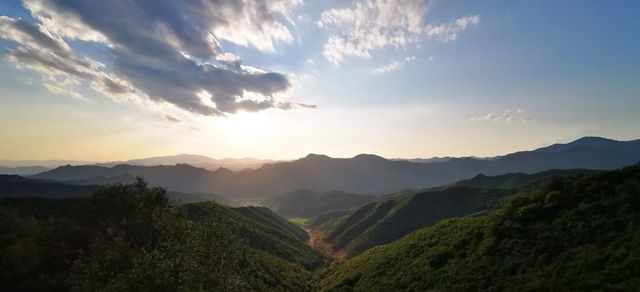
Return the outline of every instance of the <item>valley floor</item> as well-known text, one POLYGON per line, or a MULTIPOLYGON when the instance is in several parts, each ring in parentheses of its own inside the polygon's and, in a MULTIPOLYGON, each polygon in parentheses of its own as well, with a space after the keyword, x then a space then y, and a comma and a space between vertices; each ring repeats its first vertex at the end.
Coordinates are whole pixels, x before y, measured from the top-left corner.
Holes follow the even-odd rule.
POLYGON ((306 229, 309 235, 309 240, 308 244, 312 247, 322 252, 326 255, 336 259, 341 260, 345 258, 347 254, 345 250, 334 250, 333 247, 322 239, 325 233, 324 231, 311 229, 306 229))

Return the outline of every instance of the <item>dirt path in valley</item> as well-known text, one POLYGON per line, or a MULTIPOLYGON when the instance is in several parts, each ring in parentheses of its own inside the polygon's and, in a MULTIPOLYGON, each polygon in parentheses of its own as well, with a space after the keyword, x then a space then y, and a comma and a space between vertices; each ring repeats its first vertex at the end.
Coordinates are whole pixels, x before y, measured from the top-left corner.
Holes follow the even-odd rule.
POLYGON ((309 235, 309 240, 308 244, 312 247, 322 252, 326 255, 336 259, 341 260, 345 258, 347 254, 345 250, 334 250, 329 243, 325 242, 322 238, 326 232, 319 230, 308 229, 306 230, 309 235))

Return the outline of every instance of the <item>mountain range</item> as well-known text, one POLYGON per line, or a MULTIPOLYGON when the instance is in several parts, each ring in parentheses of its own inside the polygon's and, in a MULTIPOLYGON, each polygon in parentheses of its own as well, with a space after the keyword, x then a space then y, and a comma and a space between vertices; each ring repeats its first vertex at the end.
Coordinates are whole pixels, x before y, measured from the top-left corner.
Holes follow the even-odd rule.
POLYGON ((152 185, 161 186, 171 190, 190 193, 197 192, 213 192, 234 199, 265 199, 297 189, 308 189, 322 192, 336 190, 362 194, 380 194, 408 188, 423 188, 449 184, 459 180, 471 178, 479 174, 490 175, 497 175, 515 172, 532 173, 553 169, 612 169, 632 164, 640 160, 640 140, 620 141, 596 137, 587 137, 565 144, 557 144, 530 151, 522 151, 488 159, 470 158, 453 158, 443 162, 417 163, 406 161, 389 160, 375 155, 361 154, 351 158, 332 158, 324 155, 310 154, 303 158, 286 162, 268 163, 256 169, 246 169, 235 171, 225 168, 219 168, 213 171, 185 164, 152 166, 118 165, 111 167, 93 165, 79 166, 64 166, 35 175, 33 178, 63 181, 80 184, 98 184, 109 183, 120 180, 130 180, 134 176, 142 176, 152 185))
POLYGON ((163 156, 112 162, 102 163, 98 163, 95 165, 110 167, 123 164, 142 166, 172 165, 179 164, 188 164, 192 166, 210 170, 214 170, 221 167, 233 170, 239 170, 247 168, 257 168, 267 163, 277 162, 274 160, 266 160, 247 157, 245 158, 231 158, 215 159, 204 155, 184 154, 176 154, 178 155, 163 156))
POLYGON ((50 170, 51 169, 46 167, 40 166, 18 166, 12 167, 0 166, 0 175, 22 175, 20 176, 29 175, 33 175, 50 170))
POLYGON ((101 162, 78 161, 68 160, 0 160, 0 174, 15 175, 34 175, 58 167, 68 165, 91 165, 107 167, 111 167, 122 164, 142 166, 172 165, 179 164, 186 164, 210 170, 215 170, 221 167, 227 168, 233 170, 239 170, 247 168, 258 168, 267 163, 278 162, 275 160, 259 159, 247 157, 248 158, 231 158, 215 159, 204 155, 184 154, 178 154, 176 155, 162 156, 127 160, 123 161, 101 162))
MULTIPOLYGON (((34 197, 51 199, 70 198, 88 195, 103 187, 102 186, 90 184, 84 185, 72 184, 60 182, 44 180, 31 179, 15 175, 0 175, 0 198, 29 198, 34 197)), ((232 202, 221 196, 211 193, 183 193, 175 191, 171 191, 166 194, 177 203, 191 203, 209 201, 214 201, 219 204, 227 206, 235 205, 232 202)))
POLYGON ((1 234, 0 252, 7 268, 0 277, 11 291, 66 290, 86 290, 119 290, 115 287, 155 284, 159 287, 173 287, 176 270, 193 291, 205 286, 215 291, 376 291, 381 289, 392 291, 548 291, 559 290, 582 291, 633 291, 640 281, 639 270, 640 163, 612 171, 574 169, 546 171, 532 174, 512 173, 495 176, 480 175, 448 185, 419 190, 408 190, 377 197, 340 192, 293 191, 265 201, 284 213, 303 209, 306 202, 321 207, 308 214, 326 212, 306 222, 308 233, 295 224, 264 207, 226 207, 211 201, 175 205, 168 200, 171 195, 160 188, 149 188, 144 181, 136 179, 133 184, 104 187, 75 185, 13 176, 0 176, 0 193, 25 189, 45 198, 0 198, 0 217, 8 231, 1 234), (64 198, 49 191, 70 196, 76 192, 73 198, 64 198), (342 209, 355 204, 365 204, 350 210, 342 209), (241 283, 236 286, 217 283, 241 283))

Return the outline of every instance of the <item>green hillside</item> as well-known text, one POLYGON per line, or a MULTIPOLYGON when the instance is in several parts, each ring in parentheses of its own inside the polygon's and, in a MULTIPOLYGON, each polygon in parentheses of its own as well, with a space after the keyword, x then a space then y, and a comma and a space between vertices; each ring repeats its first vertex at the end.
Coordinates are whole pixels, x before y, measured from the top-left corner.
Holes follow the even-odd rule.
POLYGON ((300 217, 301 218, 312 218, 322 214, 335 211, 346 210, 363 205, 374 200, 375 196, 360 195, 346 192, 334 191, 321 193, 309 190, 296 190, 280 196, 264 201, 263 204, 268 207, 281 216, 288 218, 300 217))
POLYGON ((336 250, 345 249, 350 256, 358 254, 372 247, 394 241, 420 228, 433 224, 442 219, 457 216, 467 215, 488 209, 496 205, 500 198, 509 193, 505 190, 487 190, 465 187, 452 187, 442 189, 408 194, 395 199, 376 202, 368 204, 340 218, 324 224, 321 228, 326 232, 324 240, 330 243, 336 250))
POLYGON ((351 210, 341 210, 339 211, 334 211, 322 214, 315 217, 314 217, 308 221, 307 221, 306 225, 310 228, 317 229, 326 224, 329 224, 334 221, 352 212, 351 210))
POLYGON ((98 190, 90 196, 64 199, 14 198, 0 200, 0 272, 0 280, 7 291, 220 291, 310 291, 313 283, 310 270, 322 264, 324 258, 300 240, 273 228, 268 227, 228 208, 210 202, 178 206, 171 202, 163 189, 147 188, 143 181, 130 185, 116 185, 98 190))
POLYGON ((572 176, 589 171, 588 170, 578 169, 568 169, 566 170, 551 170, 532 174, 518 173, 511 173, 494 176, 488 176, 480 174, 470 179, 458 181, 453 185, 482 188, 509 189, 521 187, 548 177, 561 176, 572 176))
POLYGON ((307 232, 295 224, 279 216, 269 209, 265 207, 247 206, 249 207, 244 207, 232 208, 232 210, 237 212, 250 219, 262 225, 262 226, 275 229, 300 241, 308 241, 308 236, 307 232))
POLYGON ((320 286, 323 291, 476 291, 636 291, 640 284, 640 165, 601 173, 588 173, 573 177, 551 179, 507 199, 500 208, 487 213, 446 220, 433 226, 421 229, 393 243, 372 249, 358 256, 333 266, 322 280, 320 286))

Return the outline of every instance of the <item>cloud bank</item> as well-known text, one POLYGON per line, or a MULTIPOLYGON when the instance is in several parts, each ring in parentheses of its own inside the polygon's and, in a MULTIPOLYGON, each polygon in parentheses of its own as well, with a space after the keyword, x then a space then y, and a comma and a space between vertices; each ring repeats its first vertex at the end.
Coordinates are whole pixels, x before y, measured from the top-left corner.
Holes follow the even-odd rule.
POLYGON ((36 23, 0 15, 0 37, 15 43, 15 48, 7 49, 6 56, 17 65, 40 73, 48 83, 47 89, 70 95, 76 87, 86 83, 93 89, 116 99, 137 99, 142 96, 158 102, 165 102, 195 114, 211 116, 223 115, 240 111, 258 111, 271 108, 290 109, 301 105, 280 100, 280 96, 292 86, 289 77, 280 73, 263 71, 243 64, 238 57, 229 52, 224 52, 218 40, 223 40, 269 52, 274 50, 274 44, 278 42, 290 43, 293 39, 286 25, 289 11, 301 2, 300 0, 196 0, 192 1, 148 0, 133 1, 25 0, 24 5, 36 19, 36 23), (68 43, 73 41, 96 42, 104 47, 110 57, 107 65, 78 54, 68 43))
POLYGON ((426 25, 423 21, 424 16, 427 11, 429 2, 422 0, 358 0, 352 7, 336 9, 331 9, 323 11, 317 25, 322 28, 332 28, 337 29, 337 33, 331 36, 324 45, 323 54, 327 60, 334 64, 340 64, 346 57, 354 57, 369 58, 374 50, 389 48, 403 48, 410 44, 414 44, 426 37, 435 40, 445 42, 455 40, 460 32, 478 23, 480 19, 478 15, 465 16, 448 23, 426 25))

